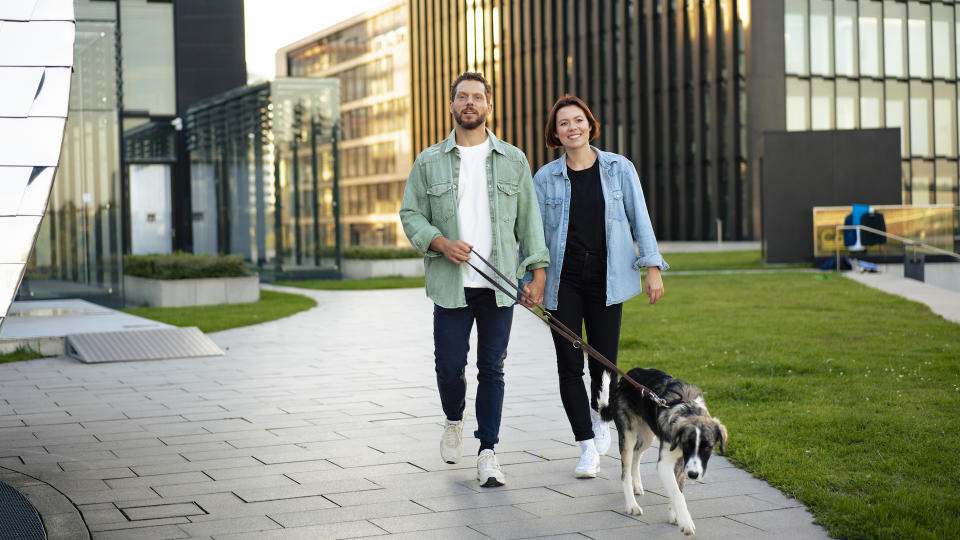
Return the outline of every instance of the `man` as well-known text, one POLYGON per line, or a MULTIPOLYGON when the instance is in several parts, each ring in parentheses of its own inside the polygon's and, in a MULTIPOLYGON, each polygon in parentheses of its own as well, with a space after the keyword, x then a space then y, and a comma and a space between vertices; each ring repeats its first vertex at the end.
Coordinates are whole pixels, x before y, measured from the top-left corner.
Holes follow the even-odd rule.
POLYGON ((469 337, 475 321, 478 333, 477 352, 478 381, 475 411, 478 427, 474 434, 481 442, 477 461, 478 481, 485 487, 502 486, 505 482, 493 449, 498 440, 504 391, 503 367, 512 321, 514 298, 496 289, 465 262, 469 261, 489 275, 496 275, 470 252, 474 251, 490 262, 504 275, 518 279, 531 270, 535 279, 525 286, 525 303, 533 304, 541 302, 549 258, 528 162, 522 151, 496 138, 484 125, 492 110, 490 85, 480 73, 462 73, 451 86, 449 108, 456 126, 447 139, 424 150, 416 159, 407 181, 400 216, 405 231, 412 245, 425 256, 426 295, 434 302, 434 340, 437 383, 446 420, 441 442, 441 458, 448 463, 458 463, 462 456, 462 430, 466 388, 465 372, 469 337), (518 241, 525 258, 519 261, 518 241))

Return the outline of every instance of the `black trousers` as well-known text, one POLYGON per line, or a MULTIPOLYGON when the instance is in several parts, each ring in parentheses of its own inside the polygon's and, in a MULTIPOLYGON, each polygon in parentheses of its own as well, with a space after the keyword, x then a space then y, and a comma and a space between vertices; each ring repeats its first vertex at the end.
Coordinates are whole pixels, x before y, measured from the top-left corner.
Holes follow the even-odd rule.
MULTIPOLYGON (((601 252, 567 252, 564 256, 558 294, 558 304, 554 314, 565 326, 582 337, 582 329, 586 329, 586 342, 610 361, 616 363, 622 316, 622 304, 606 305, 606 254, 601 252)), ((590 394, 588 398, 583 382, 584 353, 555 331, 552 334, 556 351, 561 399, 576 440, 580 441, 594 438, 589 408, 597 409, 597 399, 600 389, 603 366, 599 361, 589 357, 588 367, 590 375, 590 394)), ((617 377, 611 375, 610 389, 611 395, 617 377)))

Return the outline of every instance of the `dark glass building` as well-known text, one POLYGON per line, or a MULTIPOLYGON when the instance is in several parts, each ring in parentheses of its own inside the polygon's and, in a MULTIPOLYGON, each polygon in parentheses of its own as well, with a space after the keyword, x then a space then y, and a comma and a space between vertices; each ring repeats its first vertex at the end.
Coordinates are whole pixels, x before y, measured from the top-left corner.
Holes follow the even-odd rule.
POLYGON ((560 154, 545 147, 543 131, 552 102, 565 93, 577 94, 587 102, 602 126, 596 147, 628 156, 637 167, 658 238, 674 240, 716 240, 719 229, 724 239, 758 238, 758 191, 748 171, 746 80, 749 5, 741 0, 546 0, 410 0, 413 142, 414 154, 447 136, 453 127, 448 108, 450 83, 462 71, 482 71, 494 86, 492 121, 488 124, 498 136, 524 150, 535 170, 560 154))

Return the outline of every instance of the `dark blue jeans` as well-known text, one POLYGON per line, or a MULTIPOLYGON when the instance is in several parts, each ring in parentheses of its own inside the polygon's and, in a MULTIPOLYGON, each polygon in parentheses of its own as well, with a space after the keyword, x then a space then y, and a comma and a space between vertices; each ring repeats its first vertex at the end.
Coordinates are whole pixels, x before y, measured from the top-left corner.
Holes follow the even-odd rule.
POLYGON ((442 407, 448 420, 461 421, 464 412, 466 388, 465 371, 471 331, 475 320, 478 334, 477 347, 478 384, 476 398, 476 414, 478 429, 473 435, 481 441, 481 449, 492 448, 498 441, 504 392, 503 367, 512 323, 513 307, 497 307, 494 290, 485 288, 464 288, 467 306, 463 308, 449 309, 435 305, 434 319, 435 366, 442 407))

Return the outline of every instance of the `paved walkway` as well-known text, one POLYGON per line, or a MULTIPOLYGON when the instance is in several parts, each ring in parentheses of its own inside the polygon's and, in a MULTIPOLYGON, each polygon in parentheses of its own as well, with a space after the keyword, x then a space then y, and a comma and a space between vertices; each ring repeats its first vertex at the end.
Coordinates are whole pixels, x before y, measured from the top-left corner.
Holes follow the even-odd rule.
MULTIPOLYGON (((638 499, 646 514, 637 518, 622 513, 618 458, 603 457, 601 477, 577 481, 571 474, 578 455, 557 394, 552 347, 546 328, 527 312, 517 309, 507 368, 507 393, 498 454, 509 484, 501 488, 479 488, 474 478, 477 442, 466 436, 467 456, 457 467, 439 461, 440 409, 431 363, 431 304, 419 289, 364 292, 312 292, 320 307, 282 320, 211 335, 228 354, 219 358, 93 365, 57 358, 0 365, 0 466, 13 472, 0 474, 0 481, 19 476, 54 536, 77 538, 74 504, 94 538, 340 538, 372 536, 424 540, 432 538, 681 538, 678 528, 666 523, 667 503, 652 464, 655 452, 647 452, 641 469, 647 494, 638 499)), ((718 456, 712 459, 705 482, 688 482, 687 496, 699 538, 827 538, 802 506, 718 456)), ((467 433, 473 430, 472 403, 468 403, 467 433)), ((476 371, 467 372, 472 394, 476 371)))
POLYGON ((844 276, 858 282, 879 290, 925 304, 935 313, 952 322, 960 323, 960 292, 935 286, 919 281, 903 277, 892 272, 870 273, 844 272, 844 276))

